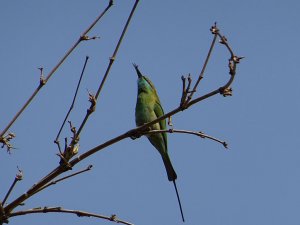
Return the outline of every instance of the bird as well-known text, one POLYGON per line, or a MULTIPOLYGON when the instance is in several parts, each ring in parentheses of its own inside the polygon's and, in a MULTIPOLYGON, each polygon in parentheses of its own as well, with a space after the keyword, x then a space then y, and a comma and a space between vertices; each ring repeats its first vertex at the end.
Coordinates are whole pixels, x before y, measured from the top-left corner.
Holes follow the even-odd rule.
MULTIPOLYGON (((135 69, 138 77, 138 82, 137 80, 138 88, 137 99, 135 111, 135 118, 136 126, 138 127, 150 122, 164 115, 164 111, 161 105, 156 89, 150 79, 143 75, 140 71, 137 64, 132 63, 135 69)), ((168 146, 167 135, 166 131, 161 133, 154 133, 146 135, 151 144, 157 149, 161 156, 167 173, 168 180, 173 182, 176 193, 181 215, 183 221, 184 223, 184 217, 180 199, 177 188, 176 183, 177 175, 174 169, 169 156, 168 151, 168 146)), ((166 130, 166 118, 157 123, 150 126, 149 130, 166 130)))

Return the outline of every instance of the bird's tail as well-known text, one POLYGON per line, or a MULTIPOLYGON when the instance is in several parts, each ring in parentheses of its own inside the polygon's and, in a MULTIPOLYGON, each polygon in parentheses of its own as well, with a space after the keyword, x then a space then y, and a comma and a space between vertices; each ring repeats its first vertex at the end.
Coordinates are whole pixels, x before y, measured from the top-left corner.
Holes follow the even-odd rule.
POLYGON ((170 181, 175 181, 177 179, 177 175, 174 169, 170 160, 169 156, 167 154, 162 157, 167 173, 169 182, 170 181))
POLYGON ((176 193, 179 206, 181 214, 181 215, 183 222, 185 221, 184 217, 181 203, 179 195, 176 184, 175 180, 177 179, 177 175, 173 167, 169 157, 168 154, 167 154, 162 157, 167 173, 169 181, 173 181, 174 186, 176 193))

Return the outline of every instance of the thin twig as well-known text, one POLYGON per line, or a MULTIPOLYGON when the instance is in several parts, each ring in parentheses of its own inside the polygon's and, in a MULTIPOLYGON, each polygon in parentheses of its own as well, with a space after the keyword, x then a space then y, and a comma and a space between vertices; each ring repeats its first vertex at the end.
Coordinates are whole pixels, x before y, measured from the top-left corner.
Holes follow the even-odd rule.
MULTIPOLYGON (((9 212, 31 196, 38 190, 62 173, 70 169, 63 164, 62 164, 52 171, 36 184, 30 188, 27 192, 8 205, 5 209, 6 212, 9 212)), ((136 1, 132 9, 124 28, 120 38, 114 52, 112 57, 110 58, 110 62, 107 68, 106 72, 97 92, 99 96, 102 87, 103 87, 105 79, 107 78, 108 74, 117 54, 119 48, 126 31, 137 5, 139 1, 140 0, 136 0, 136 1)), ((92 96, 90 96, 91 105, 90 109, 84 119, 79 129, 78 130, 77 135, 78 137, 87 120, 90 114, 92 113, 96 103, 96 97, 92 96)), ((125 135, 121 140, 125 138, 129 137, 127 133, 125 135)), ((73 139, 71 144, 69 145, 73 145, 73 141, 77 139, 73 139)), ((73 166, 72 164, 68 164, 68 165, 73 166)))
POLYGON ((0 134, 0 136, 3 136, 9 129, 18 118, 31 102, 38 93, 42 88, 48 81, 55 72, 62 64, 73 51, 86 36, 87 34, 96 24, 105 14, 112 5, 113 5, 113 1, 110 0, 109 4, 108 5, 104 10, 94 21, 82 34, 78 40, 75 43, 65 54, 57 64, 49 73, 43 81, 39 83, 39 85, 22 107, 16 114, 13 118, 0 134))
POLYGON ((103 219, 114 222, 129 225, 133 225, 133 224, 117 218, 117 217, 115 214, 110 216, 106 216, 98 214, 91 213, 78 210, 62 209, 64 208, 58 207, 38 207, 40 208, 36 208, 20 211, 14 212, 10 214, 10 217, 13 217, 23 215, 38 213, 63 213, 74 214, 78 216, 79 217, 93 217, 103 219))
POLYGON ((152 130, 143 132, 143 135, 147 134, 160 133, 179 133, 190 134, 195 135, 202 138, 206 138, 212 140, 221 144, 222 144, 227 150, 228 146, 227 142, 221 140, 212 136, 206 134, 200 131, 198 132, 186 130, 172 129, 169 129, 165 130, 152 130))
POLYGON ((139 2, 139 0, 136 0, 134 5, 129 16, 125 25, 122 32, 114 51, 112 57, 111 55, 110 60, 107 68, 103 78, 100 84, 96 94, 94 97, 94 101, 92 101, 92 104, 89 110, 87 110, 87 112, 78 130, 77 135, 79 136, 88 119, 92 112, 94 112, 95 108, 95 104, 98 99, 100 93, 102 89, 109 74, 111 68, 114 62, 118 52, 120 46, 125 35, 129 25, 134 13, 137 6, 139 2))
POLYGON ((195 84, 193 88, 190 92, 187 90, 185 96, 186 96, 188 92, 189 94, 186 99, 183 100, 185 101, 181 101, 182 103, 181 105, 183 109, 186 109, 187 104, 192 98, 194 94, 197 90, 197 88, 200 82, 203 78, 204 73, 208 63, 213 49, 215 45, 218 34, 218 30, 215 24, 211 29, 214 35, 214 37, 212 41, 207 55, 201 71, 195 84))
MULTIPOLYGON (((167 118, 182 111, 182 109, 180 106, 158 118, 154 120, 139 127, 130 130, 101 144, 79 155, 75 158, 69 162, 70 166, 73 167, 78 163, 88 157, 103 149, 120 141, 124 139, 132 137, 142 132, 147 128, 158 122, 167 118)), ((5 213, 8 214, 15 208, 20 204, 30 197, 39 189, 67 170, 66 166, 60 165, 47 175, 43 178, 36 184, 29 189, 28 191, 17 198, 5 207, 5 213)), ((197 103, 215 95, 219 94, 221 90, 229 87, 234 80, 236 67, 236 61, 233 68, 234 70, 228 82, 222 87, 212 91, 193 100, 188 103, 187 108, 197 103)))
POLYGON ((69 115, 71 112, 74 106, 78 92, 81 82, 86 66, 89 58, 90 57, 86 56, 84 64, 82 70, 78 83, 76 89, 72 102, 69 109, 61 126, 56 138, 54 142, 57 143, 58 143, 59 140, 58 140, 62 130, 69 116, 69 115))
POLYGON ((41 188, 36 191, 36 193, 41 191, 48 187, 56 184, 64 180, 80 174, 91 170, 92 169, 92 165, 89 165, 88 167, 84 169, 74 173, 61 178, 53 181, 47 184, 41 188))
POLYGON ((22 170, 18 169, 18 172, 15 177, 13 182, 4 198, 2 202, 3 206, 4 205, 10 194, 15 186, 17 182, 23 179, 23 174, 22 170))
POLYGON ((192 91, 191 92, 190 96, 187 98, 191 99, 193 95, 196 91, 199 84, 202 79, 205 72, 205 70, 208 64, 213 48, 214 48, 217 37, 217 34, 215 34, 210 47, 206 58, 204 64, 200 73, 198 79, 195 84, 192 91))

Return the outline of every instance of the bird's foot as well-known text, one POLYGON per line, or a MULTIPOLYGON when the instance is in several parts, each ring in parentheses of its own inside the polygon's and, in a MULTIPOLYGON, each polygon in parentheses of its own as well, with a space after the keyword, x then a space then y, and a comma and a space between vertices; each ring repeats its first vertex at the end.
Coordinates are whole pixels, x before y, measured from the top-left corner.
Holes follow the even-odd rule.
POLYGON ((129 137, 133 140, 134 140, 141 137, 142 136, 146 133, 152 129, 149 127, 146 128, 142 130, 135 130, 135 129, 128 132, 129 133, 129 137))
POLYGON ((140 132, 134 130, 130 130, 132 131, 129 131, 129 137, 133 140, 134 140, 141 137, 142 136, 140 132))

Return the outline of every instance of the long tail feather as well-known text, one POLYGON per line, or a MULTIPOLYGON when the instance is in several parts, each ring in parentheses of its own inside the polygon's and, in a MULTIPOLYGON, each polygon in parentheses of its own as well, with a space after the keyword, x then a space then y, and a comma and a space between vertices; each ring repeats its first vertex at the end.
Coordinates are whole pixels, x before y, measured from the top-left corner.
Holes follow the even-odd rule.
POLYGON ((177 199, 179 204, 182 220, 184 223, 185 221, 184 217, 181 203, 177 188, 175 180, 173 180, 173 182, 175 189, 177 197, 177 199))
POLYGON ((166 153, 166 155, 162 157, 166 170, 168 176, 168 180, 171 181, 173 181, 177 179, 177 175, 174 169, 170 160, 169 156, 166 153))

